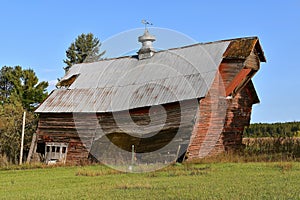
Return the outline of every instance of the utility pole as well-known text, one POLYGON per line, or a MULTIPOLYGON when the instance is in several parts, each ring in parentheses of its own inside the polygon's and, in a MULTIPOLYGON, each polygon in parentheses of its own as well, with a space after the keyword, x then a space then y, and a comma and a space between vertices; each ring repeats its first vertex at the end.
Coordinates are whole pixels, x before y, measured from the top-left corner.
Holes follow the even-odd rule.
POLYGON ((21 165, 22 164, 23 154, 24 139, 25 129, 26 112, 24 112, 23 117, 22 132, 21 143, 20 158, 19 164, 21 165))

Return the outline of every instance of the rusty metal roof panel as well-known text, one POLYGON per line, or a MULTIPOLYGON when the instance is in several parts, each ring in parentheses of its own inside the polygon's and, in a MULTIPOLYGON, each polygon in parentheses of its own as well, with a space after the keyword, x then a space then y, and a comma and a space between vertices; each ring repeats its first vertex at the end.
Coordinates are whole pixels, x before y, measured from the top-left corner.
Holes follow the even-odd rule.
POLYGON ((78 75, 76 79, 68 89, 63 88, 54 90, 36 111, 37 113, 50 112, 109 112, 120 111, 135 108, 162 104, 190 99, 205 97, 212 83, 219 66, 223 58, 223 55, 231 41, 223 41, 214 43, 198 44, 187 47, 157 52, 153 57, 147 59, 139 60, 135 57, 127 57, 112 59, 91 63, 78 64, 71 67, 69 71, 61 80, 67 80, 75 75, 78 75))

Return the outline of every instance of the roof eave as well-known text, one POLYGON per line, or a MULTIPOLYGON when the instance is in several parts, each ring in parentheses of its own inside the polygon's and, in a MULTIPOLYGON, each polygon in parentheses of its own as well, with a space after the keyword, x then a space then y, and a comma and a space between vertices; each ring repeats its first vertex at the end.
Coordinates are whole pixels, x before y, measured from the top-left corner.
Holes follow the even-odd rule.
POLYGON ((258 38, 257 37, 256 45, 255 43, 255 48, 258 54, 258 56, 261 62, 267 62, 266 58, 264 54, 264 52, 258 38))

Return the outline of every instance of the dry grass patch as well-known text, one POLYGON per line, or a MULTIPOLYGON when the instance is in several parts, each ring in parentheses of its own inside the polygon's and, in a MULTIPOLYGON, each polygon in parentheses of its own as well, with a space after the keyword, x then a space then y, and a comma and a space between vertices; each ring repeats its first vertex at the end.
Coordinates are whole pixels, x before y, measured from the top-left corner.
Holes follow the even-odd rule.
POLYGON ((123 172, 115 170, 110 168, 103 167, 99 169, 96 169, 98 170, 92 169, 82 168, 78 170, 75 174, 77 176, 87 176, 92 177, 99 176, 110 175, 119 174, 123 173, 123 172))
POLYGON ((115 189, 126 190, 134 190, 153 189, 153 187, 148 183, 122 183, 120 184, 119 184, 114 187, 115 189))
POLYGON ((292 170, 293 166, 293 163, 289 162, 283 162, 281 163, 277 163, 275 166, 275 167, 280 169, 282 173, 288 172, 292 170))
POLYGON ((211 169, 210 165, 196 165, 187 163, 183 164, 177 164, 174 164, 167 167, 153 172, 147 173, 147 177, 155 177, 164 176, 168 177, 187 176, 195 176, 208 174, 211 169))

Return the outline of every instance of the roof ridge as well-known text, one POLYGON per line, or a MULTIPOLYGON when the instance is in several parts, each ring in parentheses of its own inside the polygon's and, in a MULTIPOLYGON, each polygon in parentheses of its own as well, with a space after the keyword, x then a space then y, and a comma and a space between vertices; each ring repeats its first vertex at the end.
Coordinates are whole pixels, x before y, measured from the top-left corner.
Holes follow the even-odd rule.
MULTIPOLYGON (((192 44, 167 49, 156 51, 155 54, 163 52, 176 50, 188 48, 201 45, 205 45, 218 43, 231 41, 242 40, 258 39, 258 37, 256 36, 248 36, 246 37, 241 37, 237 38, 225 39, 209 42, 200 42, 192 44)), ((130 58, 138 60, 138 55, 136 54, 132 55, 123 56, 108 58, 104 58, 98 61, 91 63, 96 63, 106 61, 116 60, 130 58)), ((90 63, 81 63, 78 65, 86 64, 92 64, 90 63)), ((75 64, 77 65, 79 64, 75 64)))

